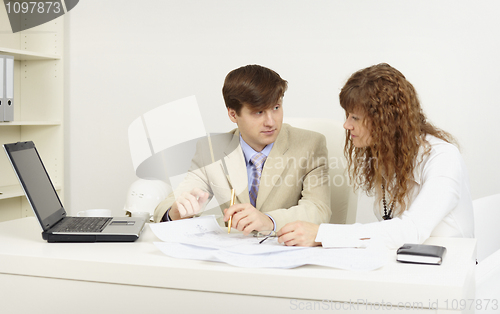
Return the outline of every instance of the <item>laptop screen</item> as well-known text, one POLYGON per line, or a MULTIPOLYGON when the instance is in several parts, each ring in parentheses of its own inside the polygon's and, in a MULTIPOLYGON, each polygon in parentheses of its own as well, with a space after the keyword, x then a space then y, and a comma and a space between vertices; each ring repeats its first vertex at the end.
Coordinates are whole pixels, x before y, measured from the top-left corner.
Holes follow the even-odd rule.
POLYGON ((42 225, 42 229, 46 230, 56 222, 65 216, 65 211, 55 190, 35 147, 33 142, 22 142, 24 143, 4 144, 5 148, 23 188, 30 204, 42 225))

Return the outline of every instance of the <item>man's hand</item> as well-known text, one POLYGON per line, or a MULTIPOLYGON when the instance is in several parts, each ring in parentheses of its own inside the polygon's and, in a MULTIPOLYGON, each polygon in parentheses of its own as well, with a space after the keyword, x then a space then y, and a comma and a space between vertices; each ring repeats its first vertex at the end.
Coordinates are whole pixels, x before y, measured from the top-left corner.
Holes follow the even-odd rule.
POLYGON ((303 221, 298 221, 286 224, 284 227, 279 230, 277 234, 279 243, 283 243, 288 246, 318 246, 322 244, 319 242, 315 242, 316 237, 319 229, 319 225, 303 221))
POLYGON ((171 208, 169 213, 170 219, 175 220, 191 217, 201 212, 210 194, 198 188, 196 188, 191 191, 183 193, 174 203, 171 208))
POLYGON ((274 226, 273 222, 270 217, 256 209, 255 207, 248 203, 246 204, 236 204, 224 210, 224 221, 228 221, 232 215, 232 227, 242 232, 246 235, 253 231, 268 231, 273 230, 274 226))

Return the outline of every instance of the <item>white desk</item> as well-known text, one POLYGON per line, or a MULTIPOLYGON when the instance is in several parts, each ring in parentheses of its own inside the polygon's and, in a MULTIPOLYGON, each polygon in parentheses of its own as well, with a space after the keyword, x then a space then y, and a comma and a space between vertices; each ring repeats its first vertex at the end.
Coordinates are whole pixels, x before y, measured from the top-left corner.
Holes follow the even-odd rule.
POLYGON ((136 243, 48 243, 42 240, 40 227, 34 217, 0 223, 0 313, 247 313, 378 312, 386 310, 392 305, 391 312, 403 311, 407 314, 410 307, 432 309, 414 310, 410 313, 443 313, 458 308, 458 301, 474 298, 475 239, 431 238, 426 243, 446 246, 448 251, 442 266, 404 264, 395 262, 395 251, 391 251, 390 263, 379 270, 368 272, 347 271, 317 266, 305 266, 294 269, 251 269, 239 268, 220 263, 175 259, 163 255, 153 244, 157 239, 148 227, 136 243))

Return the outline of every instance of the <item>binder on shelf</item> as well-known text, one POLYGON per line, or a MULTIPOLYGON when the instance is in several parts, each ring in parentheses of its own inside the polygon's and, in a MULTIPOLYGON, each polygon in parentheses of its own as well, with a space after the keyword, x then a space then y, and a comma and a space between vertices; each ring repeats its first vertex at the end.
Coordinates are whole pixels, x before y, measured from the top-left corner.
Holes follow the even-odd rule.
POLYGON ((4 122, 4 104, 6 103, 5 98, 5 56, 1 55, 0 56, 0 122, 4 122))
POLYGON ((5 103, 1 106, 3 106, 4 112, 3 121, 14 121, 14 56, 4 56, 5 62, 4 71, 5 75, 4 80, 5 88, 4 92, 5 96, 5 103))

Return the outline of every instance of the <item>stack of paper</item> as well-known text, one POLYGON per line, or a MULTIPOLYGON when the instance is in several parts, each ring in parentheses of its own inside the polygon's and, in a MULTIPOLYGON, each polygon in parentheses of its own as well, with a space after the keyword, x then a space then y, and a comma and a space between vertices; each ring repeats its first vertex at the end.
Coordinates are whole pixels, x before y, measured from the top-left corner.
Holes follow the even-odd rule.
POLYGON ((149 224, 152 230, 158 238, 165 242, 155 242, 154 244, 166 255, 177 258, 192 259, 221 262, 240 267, 267 268, 292 268, 308 264, 325 266, 343 269, 356 270, 373 270, 381 267, 387 263, 387 250, 380 248, 357 249, 353 248, 334 249, 298 247, 291 247, 279 244, 276 238, 269 239, 259 245, 259 240, 251 235, 245 236, 240 233, 225 233, 218 224, 214 216, 204 216, 202 217, 158 224, 149 224))

